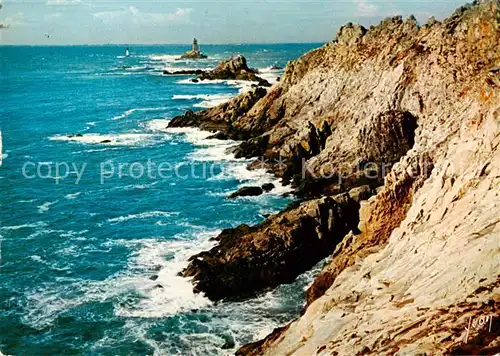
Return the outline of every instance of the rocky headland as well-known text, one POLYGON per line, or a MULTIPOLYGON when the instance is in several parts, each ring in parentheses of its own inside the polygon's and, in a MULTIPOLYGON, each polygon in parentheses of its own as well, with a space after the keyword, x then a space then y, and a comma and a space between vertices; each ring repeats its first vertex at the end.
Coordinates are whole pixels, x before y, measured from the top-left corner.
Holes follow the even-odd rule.
POLYGON ((349 23, 339 30, 335 40, 289 63, 281 80, 268 90, 255 88, 218 107, 198 112, 189 112, 172 120, 169 127, 193 126, 220 132, 214 137, 244 141, 232 152, 241 157, 264 157, 270 170, 294 187, 299 200, 280 213, 255 226, 241 226, 221 232, 215 248, 192 257, 183 275, 192 279, 195 290, 214 300, 243 299, 291 281, 328 256, 328 263, 307 291, 307 303, 300 317, 262 340, 240 348, 238 355, 494 354, 500 352, 500 72, 500 4, 498 0, 487 0, 463 6, 441 23, 433 19, 420 27, 414 17, 392 17, 369 29, 349 23), (491 321, 489 327, 470 327, 488 316, 491 321))

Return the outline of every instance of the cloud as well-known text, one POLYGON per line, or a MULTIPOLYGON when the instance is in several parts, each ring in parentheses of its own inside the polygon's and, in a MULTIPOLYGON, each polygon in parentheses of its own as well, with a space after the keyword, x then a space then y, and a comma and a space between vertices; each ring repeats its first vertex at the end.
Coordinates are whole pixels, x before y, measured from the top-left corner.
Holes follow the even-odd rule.
POLYGON ((102 21, 107 24, 124 21, 128 21, 138 25, 160 25, 175 22, 185 22, 189 21, 190 14, 192 13, 193 9, 189 8, 178 8, 174 13, 147 13, 141 12, 133 6, 128 7, 130 8, 124 10, 103 12, 94 13, 93 17, 102 21))
POLYGON ((25 21, 25 17, 23 12, 19 12, 9 17, 5 18, 5 22, 4 25, 3 23, 1 28, 4 29, 9 28, 11 25, 16 26, 23 25, 25 21))
POLYGON ((362 17, 372 17, 379 16, 380 14, 378 7, 376 5, 368 3, 368 1, 366 0, 354 0, 354 1, 356 8, 355 16, 362 17))
POLYGON ((52 5, 70 5, 79 4, 83 1, 81 0, 48 0, 47 3, 47 5, 51 6, 52 5))

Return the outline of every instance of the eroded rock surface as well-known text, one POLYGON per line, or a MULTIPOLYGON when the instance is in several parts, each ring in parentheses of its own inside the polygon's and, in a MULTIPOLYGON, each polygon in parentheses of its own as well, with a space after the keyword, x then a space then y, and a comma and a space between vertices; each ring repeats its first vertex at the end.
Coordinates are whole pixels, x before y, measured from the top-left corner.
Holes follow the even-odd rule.
POLYGON ((471 331, 468 341, 464 342, 468 322, 483 315, 499 317, 500 225, 500 55, 500 3, 495 0, 489 0, 462 7, 442 23, 432 19, 420 28, 413 16, 405 20, 400 17, 389 18, 369 30, 350 24, 340 29, 336 40, 306 54, 288 65, 282 78, 267 93, 239 111, 236 98, 226 111, 221 107, 186 118, 176 119, 176 123, 224 130, 223 137, 245 140, 235 151, 238 157, 262 156, 270 161, 280 158, 285 165, 270 165, 276 174, 292 184, 306 201, 254 227, 245 226, 224 232, 217 247, 194 258, 184 274, 194 279, 196 290, 205 292, 211 299, 240 298, 289 282, 328 254, 331 260, 307 292, 307 305, 299 319, 276 331, 267 338, 240 349, 239 355, 302 355, 490 353, 499 352, 498 323, 494 333, 480 329, 471 331), (345 197, 347 191, 357 208, 345 210, 338 197, 345 197), (326 202, 333 215, 324 213, 318 207, 326 202), (324 223, 334 216, 334 224, 324 223))

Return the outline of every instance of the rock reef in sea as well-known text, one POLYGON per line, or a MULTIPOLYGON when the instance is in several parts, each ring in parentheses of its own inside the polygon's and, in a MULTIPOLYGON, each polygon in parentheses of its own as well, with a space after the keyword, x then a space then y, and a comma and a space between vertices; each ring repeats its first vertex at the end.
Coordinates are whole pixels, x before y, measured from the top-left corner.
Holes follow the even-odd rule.
POLYGON ((214 70, 203 70, 199 69, 174 71, 163 71, 163 75, 197 75, 199 80, 239 80, 256 82, 258 86, 263 86, 267 87, 271 86, 270 82, 256 75, 259 73, 255 70, 249 68, 245 57, 240 54, 220 63, 214 70))
POLYGON ((329 255, 329 262, 307 291, 307 305, 298 319, 262 340, 241 348, 237 355, 334 354, 491 354, 499 351, 500 279, 500 217, 500 104, 500 3, 496 0, 487 0, 463 6, 442 23, 433 19, 420 27, 413 16, 388 18, 369 29, 351 23, 341 27, 335 40, 289 63, 281 80, 268 91, 256 88, 218 107, 195 113, 189 112, 170 121, 170 127, 193 126, 220 132, 217 138, 243 140, 234 152, 239 157, 256 157, 285 182, 293 185, 300 200, 284 211, 253 227, 244 225, 220 233, 217 247, 193 257, 183 274, 192 279, 195 291, 204 293, 212 300, 243 299, 291 281, 329 255), (471 328, 472 323, 488 317, 493 320, 489 327, 471 328))

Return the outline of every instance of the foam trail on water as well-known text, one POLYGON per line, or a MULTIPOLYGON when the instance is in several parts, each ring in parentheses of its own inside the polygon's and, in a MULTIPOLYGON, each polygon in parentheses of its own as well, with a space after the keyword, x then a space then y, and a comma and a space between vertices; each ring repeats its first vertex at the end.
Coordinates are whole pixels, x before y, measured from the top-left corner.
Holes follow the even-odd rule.
POLYGON ((161 111, 166 110, 169 108, 167 107, 156 107, 154 108, 136 108, 128 110, 123 113, 112 118, 109 120, 119 120, 127 117, 135 113, 135 112, 148 111, 161 111))
POLYGON ((82 144, 95 144, 115 146, 147 146, 157 144, 166 141, 169 137, 164 134, 160 135, 156 134, 132 133, 126 133, 122 134, 87 134, 76 136, 58 135, 50 137, 49 139, 55 141, 63 141, 74 142, 82 144))

